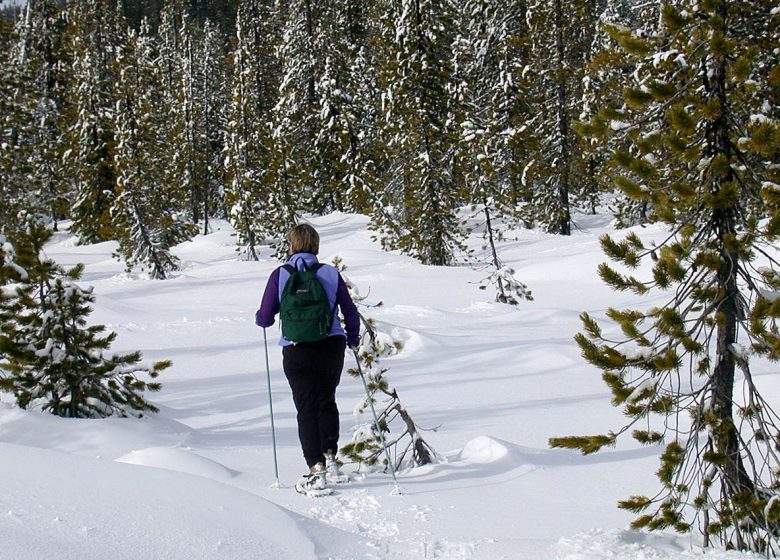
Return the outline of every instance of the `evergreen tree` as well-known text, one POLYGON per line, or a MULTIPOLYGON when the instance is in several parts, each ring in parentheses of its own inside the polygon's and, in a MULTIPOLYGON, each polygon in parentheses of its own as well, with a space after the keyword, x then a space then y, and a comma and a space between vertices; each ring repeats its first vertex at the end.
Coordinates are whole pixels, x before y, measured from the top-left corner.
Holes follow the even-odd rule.
POLYGON ((276 13, 261 0, 250 0, 241 4, 236 21, 236 47, 233 54, 233 73, 226 131, 224 163, 225 171, 225 201, 229 218, 235 230, 240 256, 252 260, 258 260, 257 247, 265 237, 277 234, 269 207, 268 193, 274 193, 274 169, 271 122, 278 94, 277 73, 279 66, 274 50, 279 37, 276 13))
POLYGON ((64 47, 65 23, 62 7, 53 0, 38 0, 26 3, 24 18, 19 21, 18 30, 19 43, 16 50, 15 64, 21 67, 26 79, 15 82, 20 90, 13 95, 17 99, 30 99, 34 126, 27 128, 15 128, 16 144, 25 147, 26 159, 22 164, 24 186, 20 193, 23 200, 17 200, 26 210, 47 216, 54 220, 61 219, 65 210, 64 194, 69 188, 63 180, 61 169, 62 136, 60 114, 63 110, 67 74, 61 70, 68 65, 64 47))
POLYGON ((180 186, 176 198, 176 209, 197 224, 200 209, 199 199, 201 171, 199 167, 198 140, 194 102, 196 95, 196 55, 197 43, 195 25, 189 16, 185 0, 171 0, 162 9, 156 37, 158 69, 161 82, 158 86, 160 113, 167 115, 163 141, 169 146, 168 161, 165 172, 167 183, 177 182, 180 186))
POLYGON ((32 78, 28 67, 19 63, 14 54, 14 48, 18 43, 18 35, 14 31, 10 21, 0 18, 0 185, 0 227, 4 228, 15 224, 17 213, 26 207, 34 207, 27 198, 28 179, 32 172, 31 164, 33 145, 30 140, 34 133, 34 115, 35 99, 26 83, 32 78))
POLYGON ((377 171, 382 158, 377 129, 380 96, 372 50, 371 9, 365 0, 340 0, 330 3, 320 17, 321 32, 315 36, 317 50, 327 54, 317 66, 322 68, 315 85, 317 108, 315 123, 316 129, 314 143, 315 157, 313 168, 315 189, 306 205, 309 210, 320 213, 336 210, 357 210, 370 211, 377 201, 376 193, 380 190, 377 171))
POLYGON ((456 43, 455 52, 461 103, 459 161, 472 200, 482 216, 485 238, 492 270, 481 287, 485 289, 489 283, 496 286, 498 302, 518 304, 520 299, 532 299, 530 291, 513 276, 514 272, 502 262, 497 252, 496 241, 503 236, 503 224, 512 223, 518 214, 517 205, 520 197, 522 169, 534 143, 533 132, 523 128, 532 115, 523 95, 528 86, 522 62, 527 58, 524 6, 519 3, 494 2, 490 0, 471 0, 465 4, 460 27, 462 34, 456 43))
POLYGON ((212 216, 226 217, 222 211, 224 207, 223 195, 224 191, 223 158, 227 126, 227 108, 229 95, 226 56, 221 28, 207 19, 200 30, 199 48, 197 52, 199 70, 197 74, 199 95, 196 99, 197 129, 199 133, 198 152, 202 174, 198 196, 198 211, 192 216, 195 222, 203 221, 203 234, 210 233, 210 220, 212 216))
MULTIPOLYGON (((5 285, 18 279, 26 277, 26 272, 15 263, 16 254, 14 246, 9 241, 5 234, 0 233, 0 330, 7 324, 14 319, 9 303, 12 300, 8 290, 4 289, 5 285)), ((0 363, 5 360, 6 355, 4 349, 0 345, 0 363)), ((4 228, 0 228, 0 232, 4 228)))
POLYGON ((527 124, 533 114, 527 100, 530 83, 526 69, 529 56, 527 44, 528 38, 524 4, 519 2, 509 3, 486 0, 470 0, 464 6, 459 27, 462 34, 455 45, 455 59, 458 69, 459 95, 461 102, 459 124, 461 130, 459 160, 473 203, 484 203, 487 199, 496 217, 513 218, 516 214, 516 208, 522 197, 522 180, 523 170, 533 153, 536 142, 534 131, 528 129, 527 124))
POLYGON ((602 369, 616 405, 623 406, 629 423, 607 435, 555 438, 550 443, 591 453, 615 442, 618 436, 632 429, 634 438, 642 444, 666 443, 658 473, 662 487, 655 497, 635 496, 620 503, 621 507, 640 514, 633 526, 688 532, 697 522, 707 545, 713 543, 777 555, 780 530, 780 453, 780 418, 763 397, 751 366, 760 359, 775 361, 780 357, 779 313, 780 267, 775 250, 780 232, 780 142, 780 111, 777 104, 780 73, 776 51, 780 15, 770 2, 759 0, 736 3, 718 0, 704 3, 682 0, 664 3, 660 32, 646 36, 613 26, 610 33, 636 60, 635 78, 627 77, 623 111, 603 110, 583 130, 597 139, 610 134, 624 134, 630 147, 612 150, 612 161, 623 172, 614 181, 628 198, 650 201, 659 220, 670 226, 668 239, 648 247, 634 232, 620 242, 605 235, 601 242, 607 256, 631 270, 652 256, 652 280, 645 281, 604 264, 598 269, 604 281, 614 288, 642 295, 651 291, 671 294, 663 304, 643 311, 610 309, 607 314, 624 334, 619 341, 584 313, 585 332, 576 337, 587 360, 602 369))
POLYGON ((23 408, 38 407, 59 416, 78 417, 102 417, 115 414, 123 416, 158 410, 144 399, 142 391, 159 391, 160 383, 142 379, 147 376, 153 380, 171 363, 165 360, 150 367, 140 365, 140 352, 109 356, 104 355, 116 337, 115 332, 103 337, 105 327, 101 325, 86 326, 94 297, 91 289, 84 289, 77 284, 84 266, 78 265, 67 272, 51 260, 41 258, 44 244, 51 238, 51 230, 32 222, 27 230, 17 235, 17 286, 13 295, 0 302, 0 373, 0 389, 13 393, 19 406, 23 408))
POLYGON ((383 205, 388 211, 374 215, 373 226, 379 230, 384 247, 403 250, 427 264, 446 265, 453 263, 457 252, 465 250, 462 240, 464 234, 456 210, 464 201, 463 183, 456 175, 456 135, 452 80, 454 73, 452 51, 455 9, 448 0, 388 0, 380 3, 383 8, 381 35, 381 62, 378 71, 385 107, 384 127, 389 159, 383 205))
POLYGON ((316 156, 312 166, 313 180, 316 190, 312 192, 306 207, 318 213, 324 214, 334 210, 343 210, 345 206, 345 197, 344 180, 348 173, 347 159, 343 157, 350 148, 351 133, 357 123, 350 122, 350 105, 352 100, 345 89, 347 85, 349 64, 340 41, 326 41, 328 55, 324 62, 323 71, 316 84, 317 101, 319 110, 316 121, 316 133, 313 146, 316 156))
POLYGON ((340 178, 345 210, 369 214, 379 210, 380 194, 384 191, 383 172, 387 165, 380 127, 382 118, 381 99, 381 90, 376 70, 377 64, 375 48, 376 38, 375 14, 370 3, 360 0, 345 0, 339 3, 339 11, 337 15, 340 45, 339 51, 345 66, 344 77, 338 85, 338 113, 341 125, 341 137, 345 139, 345 149, 341 155, 346 174, 340 178))
POLYGON ((572 126, 572 120, 578 116, 582 97, 582 84, 586 68, 587 52, 595 22, 592 3, 584 0, 566 3, 561 0, 532 0, 528 6, 531 46, 531 62, 529 70, 535 78, 533 101, 537 116, 529 125, 536 131, 539 143, 530 175, 532 183, 531 204, 529 208, 531 220, 542 225, 550 232, 565 235, 571 235, 571 214, 572 198, 583 183, 583 164, 572 126))
POLYGON ((219 196, 222 184, 222 155, 225 130, 224 115, 226 104, 227 79, 223 37, 218 27, 208 20, 198 24, 188 16, 182 0, 168 3, 162 13, 159 31, 160 57, 165 85, 162 102, 167 108, 166 113, 170 116, 169 143, 173 148, 172 163, 168 168, 169 184, 180 183, 188 194, 188 204, 183 198, 179 201, 181 209, 189 214, 193 223, 203 222, 203 234, 209 233, 209 218, 222 206, 219 196))
POLYGON ((163 279, 172 271, 178 268, 178 260, 170 251, 173 246, 191 237, 195 232, 194 226, 183 220, 178 213, 179 202, 183 200, 182 185, 168 171, 164 155, 168 149, 165 139, 169 137, 171 126, 171 115, 167 111, 159 88, 162 83, 157 47, 146 26, 142 26, 141 33, 130 32, 125 46, 120 50, 119 61, 121 71, 118 84, 116 171, 117 175, 117 193, 111 212, 119 237, 118 253, 131 268, 138 264, 147 269, 152 278, 163 279))
MULTIPOLYGON (((626 75, 633 75, 636 68, 636 61, 621 49, 607 31, 617 25, 631 29, 642 38, 658 32, 660 3, 650 3, 637 6, 626 0, 609 0, 599 19, 591 50, 591 56, 584 88, 584 101, 580 120, 587 121, 603 110, 621 111, 624 107, 622 92, 626 75)), ((592 142, 585 139, 583 146, 588 166, 594 179, 600 184, 610 184, 609 178, 615 171, 608 163, 610 149, 627 149, 628 145, 623 137, 618 135, 611 138, 611 143, 592 142), (599 179, 598 174, 605 175, 599 179)), ((608 193, 614 195, 614 213, 617 227, 622 228, 646 223, 654 219, 654 212, 651 204, 646 200, 634 200, 610 189, 608 193)), ((623 125, 619 120, 613 125, 618 128, 623 125)))
POLYGON ((272 181, 269 204, 269 215, 273 215, 279 231, 284 231, 294 224, 296 213, 304 209, 314 194, 322 192, 322 186, 315 178, 317 156, 315 146, 318 122, 317 84, 322 73, 323 59, 320 18, 325 9, 325 3, 317 0, 295 0, 288 2, 276 2, 277 10, 283 24, 281 41, 277 51, 280 62, 279 98, 273 112, 273 168, 269 176, 272 181))
POLYGON ((126 23, 113 3, 106 0, 90 0, 86 2, 73 2, 68 6, 73 45, 73 71, 68 103, 72 113, 72 121, 65 131, 65 138, 69 146, 63 155, 65 173, 75 185, 74 203, 69 214, 73 221, 70 230, 79 236, 80 242, 91 243, 109 240, 115 236, 115 228, 110 215, 110 209, 115 195, 116 181, 114 161, 115 139, 115 98, 114 85, 117 80, 117 70, 114 61, 125 31, 126 23))

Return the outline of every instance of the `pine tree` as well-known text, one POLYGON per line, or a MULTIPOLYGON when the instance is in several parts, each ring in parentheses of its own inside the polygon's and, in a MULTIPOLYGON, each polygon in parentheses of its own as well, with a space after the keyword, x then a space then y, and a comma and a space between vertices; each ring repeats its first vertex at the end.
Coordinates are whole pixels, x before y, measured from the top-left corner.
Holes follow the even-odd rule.
POLYGON ((274 52, 279 37, 278 20, 274 11, 259 0, 250 0, 241 4, 236 21, 236 47, 233 53, 233 69, 224 152, 225 199, 228 215, 236 233, 239 250, 242 257, 252 260, 258 260, 257 247, 267 237, 278 233, 273 218, 273 212, 269 212, 269 194, 274 192, 275 182, 271 124, 273 117, 272 112, 278 97, 278 74, 279 64, 274 52))
POLYGON ((32 78, 28 67, 19 63, 14 53, 14 48, 18 43, 18 35, 8 20, 0 17, 0 184, 0 227, 4 228, 16 224, 17 213, 29 205, 26 196, 28 186, 28 178, 32 173, 31 165, 33 144, 30 140, 33 136, 35 122, 34 118, 35 98, 26 84, 32 78))
POLYGON ((377 163, 382 160, 376 128, 379 115, 379 90, 371 46, 373 30, 369 27, 371 12, 369 4, 362 0, 340 0, 329 3, 319 18, 319 31, 314 37, 316 51, 326 53, 322 60, 316 62, 319 73, 315 86, 316 106, 313 171, 313 190, 305 206, 312 212, 323 213, 335 210, 369 211, 376 205, 378 189, 377 163))
POLYGON ((73 221, 70 230, 79 236, 80 242, 91 243, 109 240, 115 236, 115 228, 110 215, 110 209, 115 195, 116 181, 114 161, 115 139, 115 98, 114 85, 117 80, 117 69, 114 62, 126 25, 116 7, 106 0, 91 0, 87 2, 72 2, 69 6, 71 32, 73 36, 73 72, 68 104, 73 114, 72 121, 65 131, 65 138, 70 147, 63 153, 64 169, 75 186, 74 202, 70 214, 73 221))
POLYGON ((281 41, 277 51, 280 63, 279 97, 273 111, 273 168, 269 176, 272 182, 269 210, 280 231, 285 231, 295 223, 295 215, 306 208, 314 195, 324 190, 315 177, 317 165, 315 143, 318 126, 318 103, 316 87, 322 72, 325 53, 322 52, 320 17, 325 10, 325 3, 315 0, 294 0, 289 2, 277 2, 277 11, 283 24, 281 41))
POLYGON ((224 165, 223 157, 227 131, 227 108, 229 96, 229 89, 227 83, 227 55, 221 29, 210 20, 206 20, 199 31, 199 48, 197 52, 199 70, 197 74, 199 95, 196 99, 198 110, 197 128, 199 133, 198 153, 202 171, 202 178, 198 195, 198 210, 193 217, 195 223, 202 220, 204 234, 210 233, 210 218, 215 217, 226 217, 223 211, 224 176, 222 172, 224 165))
POLYGON ((181 187, 177 190, 175 203, 178 211, 187 216, 192 223, 197 223, 200 211, 199 193, 202 189, 201 180, 202 173, 199 167, 197 119, 194 100, 196 96, 196 57, 197 41, 194 21, 190 17, 184 0, 173 0, 166 3, 159 16, 160 20, 154 40, 157 47, 157 68, 161 82, 158 86, 160 114, 167 114, 165 130, 160 132, 165 136, 162 141, 169 146, 168 161, 165 172, 167 184, 177 182, 181 187))
POLYGON ((119 61, 121 71, 118 85, 116 170, 117 174, 117 196, 111 209, 112 216, 119 236, 118 253, 131 268, 139 264, 149 270, 150 278, 163 279, 178 268, 178 259, 170 252, 173 246, 190 238, 195 232, 194 226, 184 221, 178 212, 178 204, 183 198, 181 184, 167 170, 164 155, 168 149, 165 141, 171 130, 171 115, 166 110, 159 87, 162 83, 156 45, 146 26, 142 26, 141 33, 130 32, 125 46, 120 50, 119 61))
POLYGON ((646 36, 616 26, 610 30, 623 49, 636 57, 635 83, 627 76, 623 112, 602 111, 583 129, 597 139, 610 134, 624 135, 630 147, 612 150, 613 164, 623 172, 614 181, 629 198, 651 202, 659 220, 670 227, 669 236, 650 247, 633 232, 620 241, 604 236, 601 244, 608 257, 630 270, 652 256, 652 280, 644 280, 602 264, 598 272, 612 288, 642 295, 651 291, 671 294, 663 304, 643 311, 610 309, 607 315, 624 334, 621 340, 590 317, 583 313, 585 331, 576 337, 586 359, 601 369, 617 406, 623 406, 629 423, 607 435, 554 438, 551 445, 577 448, 588 454, 614 443, 619 435, 633 429, 633 437, 642 444, 666 443, 658 473, 662 487, 655 497, 634 496, 619 505, 640 515, 633 526, 688 532, 697 522, 707 545, 714 543, 776 556, 780 531, 780 453, 780 418, 763 396, 752 368, 756 362, 780 360, 780 333, 778 329, 780 268, 775 249, 780 233, 780 148, 779 69, 776 51, 780 14, 766 1, 731 2, 715 0, 703 3, 683 0, 664 3, 660 32, 646 36))
POLYGON ((376 38, 375 14, 370 3, 360 0, 344 0, 339 3, 339 11, 337 15, 340 45, 345 67, 344 77, 339 86, 339 111, 342 137, 346 139, 346 146, 341 156, 345 169, 345 175, 341 179, 345 210, 370 214, 373 210, 382 211, 380 194, 384 191, 383 172, 387 165, 385 151, 380 130, 382 117, 381 100, 381 90, 376 70, 377 64, 375 48, 376 38))
POLYGON ((461 33, 455 45, 455 61, 458 68, 459 95, 461 102, 459 160, 473 203, 483 203, 488 199, 496 217, 513 218, 522 195, 522 172, 532 154, 536 142, 533 131, 526 127, 533 114, 527 100, 530 84, 526 67, 528 59, 528 30, 525 24, 525 9, 522 3, 495 2, 491 0, 471 0, 464 5, 459 26, 461 33))
POLYGON ((471 0, 464 5, 460 27, 462 33, 455 45, 456 65, 459 69, 459 95, 461 99, 459 162, 472 201, 480 214, 489 255, 491 272, 480 287, 485 290, 490 283, 497 288, 496 301, 517 305, 520 299, 532 299, 530 291, 514 277, 514 271, 504 265, 497 252, 496 243, 503 235, 504 224, 514 222, 518 215, 517 208, 521 190, 521 171, 534 143, 533 133, 523 127, 532 115, 523 95, 528 86, 522 61, 527 58, 526 48, 527 30, 524 26, 524 7, 519 3, 494 2, 490 0, 471 0))
MULTIPOLYGON (((622 95, 623 83, 626 75, 632 75, 636 67, 636 61, 619 47, 618 43, 609 35, 609 30, 617 26, 631 29, 642 38, 658 32, 660 4, 650 3, 637 6, 626 0, 609 0, 599 19, 597 30, 592 43, 590 60, 584 90, 584 101, 580 120, 587 122, 601 111, 611 111, 617 116, 625 108, 622 95)), ((584 156, 595 180, 600 184, 608 184, 614 170, 608 163, 610 149, 627 149, 627 144, 621 136, 612 137, 613 144, 587 141, 587 134, 583 144, 584 156), (599 179, 598 174, 605 175, 599 179)), ((654 221, 654 210, 647 200, 634 200, 610 189, 609 194, 614 195, 613 211, 618 229, 654 221)), ((613 126, 618 128, 623 125, 618 119, 613 126)), ((579 130, 578 122, 573 126, 579 130)))
POLYGON ((316 188, 307 201, 306 207, 318 213, 325 214, 334 210, 344 210, 345 204, 343 182, 348 173, 347 161, 343 156, 350 149, 351 133, 355 123, 350 122, 350 97, 343 88, 347 86, 349 61, 345 58, 341 41, 328 40, 324 47, 329 54, 324 62, 322 74, 317 81, 316 88, 317 101, 319 110, 316 121, 316 132, 313 148, 316 155, 313 164, 313 182, 316 188))
POLYGON ((18 24, 18 43, 12 64, 17 65, 25 79, 15 81, 18 90, 12 95, 16 100, 30 99, 34 126, 27 128, 15 127, 14 132, 15 144, 25 151, 25 160, 20 162, 19 172, 24 174, 16 179, 24 183, 15 202, 27 210, 48 216, 53 220, 61 219, 65 210, 64 194, 69 186, 63 181, 60 167, 62 144, 62 137, 60 114, 63 108, 67 74, 61 70, 68 64, 63 43, 65 23, 59 3, 52 0, 38 0, 26 4, 24 17, 18 24))
MULTIPOLYGON (((8 283, 25 278, 27 274, 25 270, 20 267, 15 263, 16 253, 14 246, 10 243, 7 237, 4 233, 0 233, 0 330, 11 321, 15 319, 8 303, 12 300, 9 291, 4 288, 8 283)), ((0 364, 4 361, 6 356, 5 351, 0 345, 0 364)))
POLYGON ((532 182, 531 204, 529 208, 531 221, 541 224, 550 232, 565 235, 571 235, 571 215, 572 199, 583 182, 583 165, 571 121, 578 116, 582 97, 582 86, 587 60, 587 49, 591 40, 590 34, 595 22, 592 3, 584 0, 566 3, 561 0, 533 0, 528 6, 531 46, 531 63, 528 69, 534 77, 533 103, 538 115, 529 125, 536 131, 539 144, 529 176, 532 182))
POLYGON ((183 0, 177 0, 166 5, 161 15, 159 34, 160 60, 165 84, 162 101, 170 118, 168 144, 173 147, 172 163, 168 168, 169 184, 179 183, 187 193, 187 204, 182 191, 179 203, 182 212, 189 214, 192 223, 202 222, 204 235, 209 233, 209 219, 221 209, 222 157, 225 129, 224 114, 227 103, 226 55, 224 51, 224 38, 220 29, 212 21, 196 22, 188 15, 183 0))
POLYGON ((67 272, 53 261, 41 258, 44 245, 51 237, 51 231, 39 224, 31 222, 27 230, 17 236, 15 244, 18 249, 16 274, 18 283, 13 295, 0 302, 0 373, 0 389, 12 392, 20 408, 39 407, 56 415, 71 417, 102 417, 116 414, 122 416, 129 414, 140 415, 145 411, 156 412, 156 408, 142 397, 143 390, 156 391, 161 387, 157 381, 144 381, 144 377, 155 379, 161 371, 170 366, 168 361, 157 362, 150 367, 139 364, 141 353, 105 355, 116 336, 115 332, 103 337, 105 327, 101 325, 87 326, 87 319, 95 299, 91 288, 85 289, 77 284, 84 266, 79 264, 67 272))
POLYGON ((383 204, 388 210, 374 215, 373 226, 379 230, 383 246, 410 254, 426 264, 445 265, 453 263, 458 253, 465 251, 462 228, 456 210, 464 201, 463 184, 455 174, 457 143, 452 83, 454 73, 452 51, 455 9, 448 0, 388 0, 379 4, 384 8, 380 39, 382 44, 381 63, 378 72, 383 91, 386 140, 389 160, 383 204))

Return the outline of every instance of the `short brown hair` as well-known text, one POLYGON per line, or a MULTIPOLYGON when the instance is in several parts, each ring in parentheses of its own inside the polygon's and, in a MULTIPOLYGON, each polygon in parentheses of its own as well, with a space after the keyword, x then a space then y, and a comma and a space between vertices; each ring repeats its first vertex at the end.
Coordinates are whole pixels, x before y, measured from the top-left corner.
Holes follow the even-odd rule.
POLYGON ((307 224, 300 224, 295 226, 288 232, 286 237, 292 253, 298 253, 303 252, 317 254, 319 251, 319 235, 313 227, 307 224))

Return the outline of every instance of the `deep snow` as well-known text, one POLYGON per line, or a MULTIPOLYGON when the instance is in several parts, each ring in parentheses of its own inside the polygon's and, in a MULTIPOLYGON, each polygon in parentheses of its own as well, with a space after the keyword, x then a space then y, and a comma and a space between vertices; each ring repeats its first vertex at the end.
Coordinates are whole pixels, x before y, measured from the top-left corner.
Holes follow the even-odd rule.
MULTIPOLYGON (((549 436, 596 433, 618 427, 621 419, 597 370, 584 362, 572 337, 580 329, 579 312, 587 311, 599 317, 608 306, 636 305, 634 296, 613 293, 597 278, 596 267, 602 260, 597 237, 610 228, 607 217, 577 216, 578 229, 570 239, 522 229, 499 246, 502 257, 536 298, 515 308, 493 302, 494 292, 477 289, 486 271, 470 266, 444 268, 421 265, 410 258, 380 250, 362 216, 335 214, 311 220, 322 236, 321 261, 343 256, 347 276, 376 307, 363 310, 405 343, 402 353, 384 360, 390 380, 419 426, 436 429, 423 435, 447 461, 400 474, 404 495, 393 495, 390 475, 372 473, 338 489, 333 496, 313 500, 296 495, 291 486, 305 468, 298 445, 293 405, 281 368, 276 326, 268 330, 281 488, 271 488, 274 477, 262 331, 252 321, 266 278, 277 264, 266 249, 260 262, 238 262, 229 226, 176 247, 184 269, 169 281, 152 281, 111 259, 113 243, 77 247, 69 233, 57 234, 47 253, 63 265, 87 264, 82 284, 94 286, 97 300, 91 320, 119 333, 113 351, 142 350, 145 360, 172 359, 174 365, 161 376, 163 391, 149 396, 162 412, 144 419, 67 420, 16 408, 7 394, 0 405, 0 559, 198 558, 341 559, 469 558, 490 559, 703 559, 694 539, 675 535, 648 535, 625 530, 632 517, 615 506, 618 499, 655 490, 658 447, 642 448, 628 440, 593 457, 547 448, 549 436)), ((362 384, 345 375, 339 390, 343 443, 358 422, 351 412, 362 396, 362 384)), ((766 395, 780 395, 778 377, 768 365, 757 364, 754 371, 766 395)), ((636 230, 645 239, 661 239, 664 231, 656 226, 636 230)), ((706 558, 720 560, 751 556, 711 550, 706 558)))

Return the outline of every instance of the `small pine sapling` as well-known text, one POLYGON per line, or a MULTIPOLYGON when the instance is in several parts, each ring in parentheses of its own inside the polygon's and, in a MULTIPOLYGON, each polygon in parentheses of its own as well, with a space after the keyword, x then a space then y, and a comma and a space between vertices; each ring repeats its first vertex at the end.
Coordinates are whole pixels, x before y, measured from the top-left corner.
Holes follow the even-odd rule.
POLYGON ((497 291, 496 296, 496 302, 503 303, 518 306, 522 300, 533 301, 533 297, 532 293, 525 284, 519 281, 515 276, 515 270, 499 260, 495 260, 490 275, 484 279, 479 287, 482 290, 486 290, 489 285, 494 285, 497 291))
POLYGON ((483 210, 485 217, 485 237, 491 252, 491 273, 481 282, 480 290, 486 290, 489 285, 494 285, 497 291, 495 300, 500 303, 505 303, 518 306, 521 300, 533 301, 532 293, 525 284, 519 281, 515 276, 515 270, 505 264, 498 255, 496 247, 496 232, 493 226, 488 201, 484 200, 483 210))
POLYGON ((96 417, 136 415, 141 416, 144 411, 157 412, 157 408, 143 398, 142 391, 159 391, 162 385, 155 380, 160 372, 171 365, 169 361, 161 361, 150 366, 140 365, 141 352, 108 356, 104 354, 116 338, 116 332, 103 336, 104 325, 87 325, 87 319, 95 299, 91 288, 83 288, 77 284, 83 270, 83 264, 66 271, 51 260, 41 258, 43 246, 51 238, 51 232, 41 225, 33 223, 16 237, 18 267, 14 269, 16 283, 14 292, 5 296, 0 303, 0 389, 13 393, 20 408, 39 407, 56 415, 67 417, 96 417))
MULTIPOLYGON (((375 321, 360 313, 363 330, 357 354, 368 388, 368 393, 355 408, 356 417, 362 416, 373 400, 377 413, 378 423, 383 433, 389 454, 393 458, 395 470, 438 462, 439 457, 435 451, 421 436, 420 430, 403 404, 395 388, 390 385, 385 375, 388 369, 380 364, 380 358, 397 354, 403 347, 403 343, 392 335, 378 330, 375 321), (395 430, 397 434, 391 432, 391 426, 399 426, 395 430)), ((351 442, 341 448, 341 454, 359 464, 372 468, 380 464, 387 468, 381 437, 373 420, 355 426, 351 442)), ((353 299, 357 304, 368 307, 364 302, 367 296, 361 296, 356 286, 342 274, 346 269, 340 257, 335 257, 332 262, 341 273, 353 299)), ((361 374, 356 367, 348 370, 350 376, 357 377, 361 374)))

